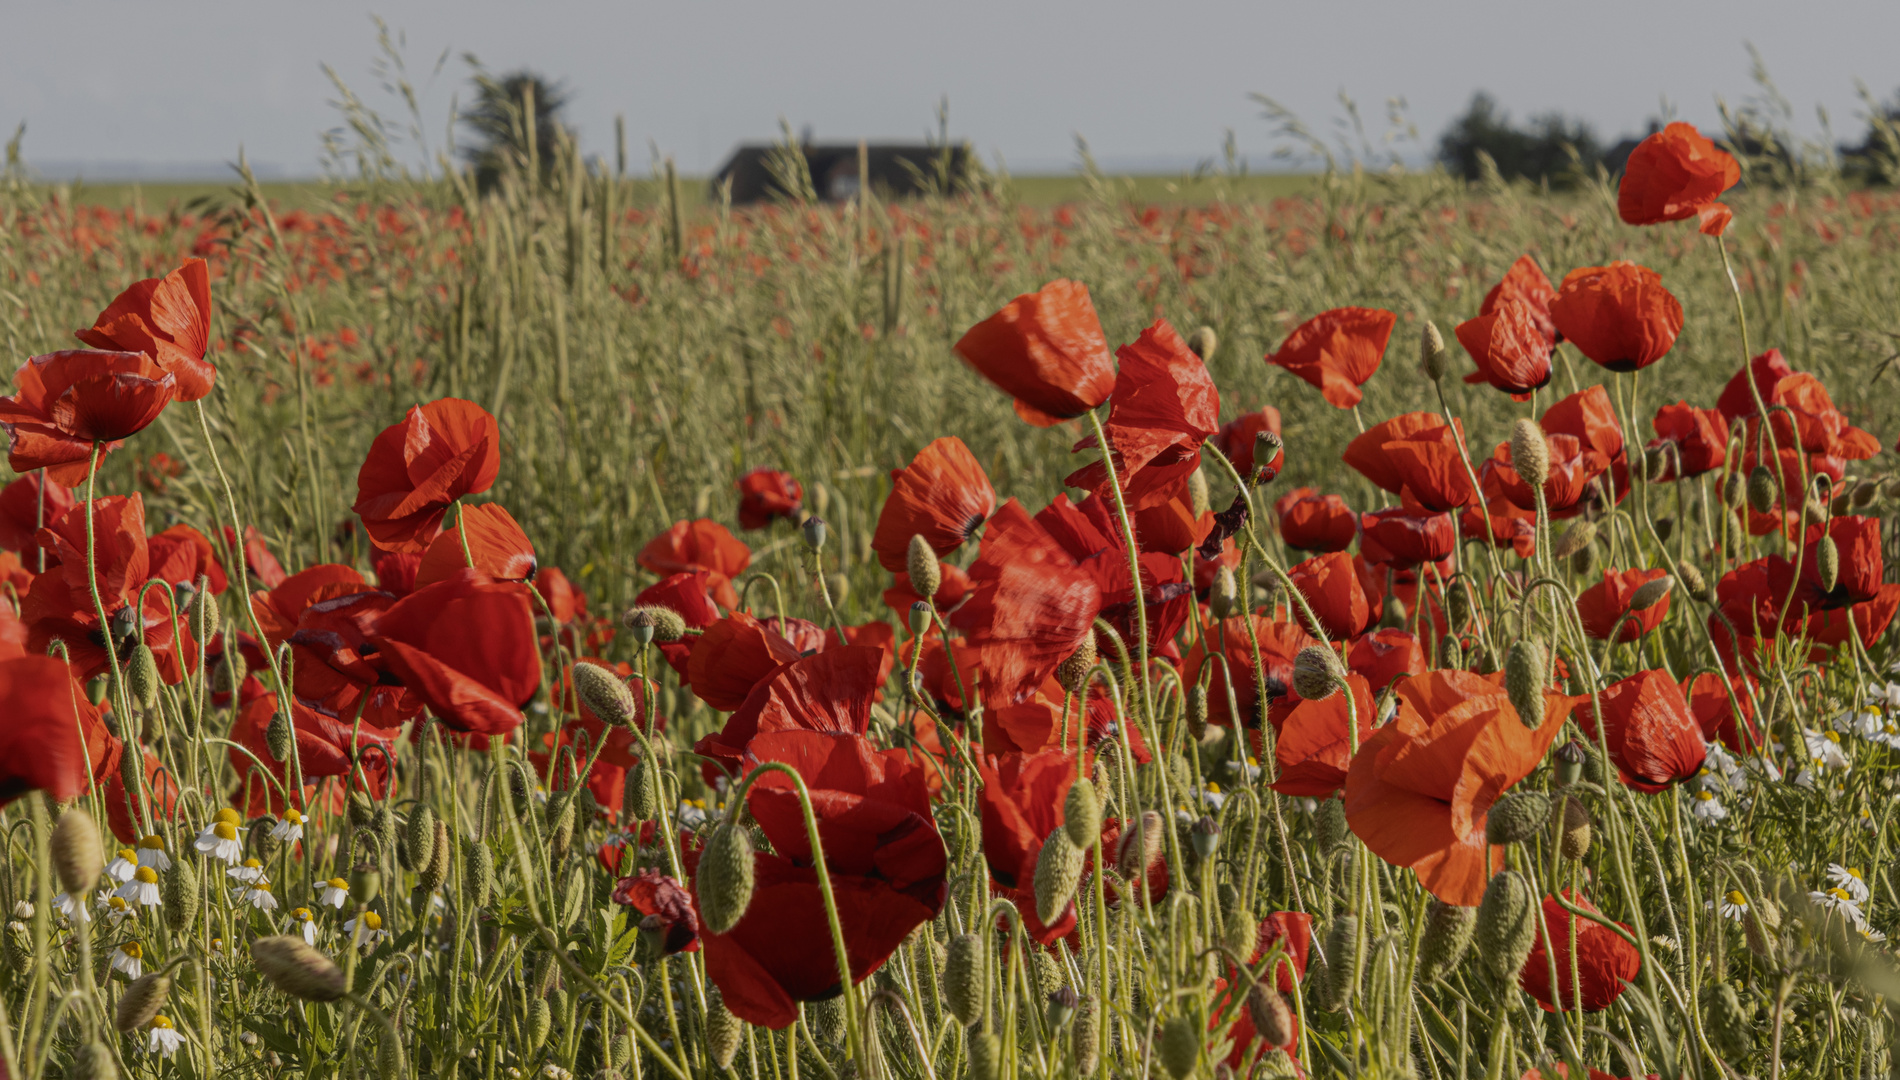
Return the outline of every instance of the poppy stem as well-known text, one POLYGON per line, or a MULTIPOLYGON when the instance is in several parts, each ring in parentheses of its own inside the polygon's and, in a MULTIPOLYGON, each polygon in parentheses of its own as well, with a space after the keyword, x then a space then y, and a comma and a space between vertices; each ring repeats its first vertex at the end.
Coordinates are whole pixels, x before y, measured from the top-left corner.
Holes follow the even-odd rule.
POLYGON ((468 508, 459 496, 455 501, 457 532, 465 559, 465 567, 472 568, 476 565, 472 555, 472 551, 467 533, 466 524, 468 508))
MULTIPOLYGON (((1098 412, 1091 410, 1088 414, 1095 438, 1114 499, 1117 521, 1120 526, 1129 567, 1137 630, 1137 683, 1143 715, 1153 718, 1152 690, 1148 676, 1149 634, 1145 600, 1141 583, 1139 551, 1111 446, 1098 412)), ((1167 747, 1159 747, 1164 753, 1167 747)))

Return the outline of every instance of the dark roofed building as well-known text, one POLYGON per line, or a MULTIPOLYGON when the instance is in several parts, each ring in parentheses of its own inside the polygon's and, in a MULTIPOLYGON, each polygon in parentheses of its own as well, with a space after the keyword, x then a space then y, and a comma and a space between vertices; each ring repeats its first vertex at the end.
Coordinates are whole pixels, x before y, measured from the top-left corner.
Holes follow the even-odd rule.
MULTIPOLYGON (((946 147, 923 144, 864 143, 865 169, 874 192, 885 199, 922 195, 948 162, 948 176, 952 186, 967 177, 973 159, 967 143, 957 143, 946 147)), ((736 206, 788 195, 773 167, 773 155, 783 148, 770 144, 747 144, 739 147, 712 178, 715 196, 722 185, 731 184, 731 202, 736 206)), ((818 199, 828 202, 845 202, 856 196, 860 183, 860 144, 854 143, 807 143, 800 144, 818 199)))

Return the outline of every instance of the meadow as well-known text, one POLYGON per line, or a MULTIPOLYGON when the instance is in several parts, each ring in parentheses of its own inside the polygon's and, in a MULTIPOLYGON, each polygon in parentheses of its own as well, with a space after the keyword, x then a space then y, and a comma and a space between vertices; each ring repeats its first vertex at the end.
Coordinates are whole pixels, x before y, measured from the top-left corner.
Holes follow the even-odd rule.
POLYGON ((1858 1077, 1900 1073, 1894 838, 1896 726, 1891 441, 1900 431, 1900 196, 1815 167, 1789 177, 1747 158, 1720 241, 1688 219, 1632 226, 1607 174, 1568 190, 1351 167, 1312 177, 993 178, 916 200, 733 208, 696 187, 596 170, 573 156, 480 193, 462 173, 415 180, 377 160, 328 185, 90 190, 0 179, 0 340, 15 361, 107 342, 134 359, 8 418, 21 477, 0 494, 0 700, 2 1076, 860 1076, 1858 1077), (193 272, 209 283, 196 359, 168 323, 137 349, 102 316, 135 281, 193 272), (1571 271, 1623 260, 1655 270, 1680 315, 1600 313, 1556 334, 1571 271), (1533 369, 1517 395, 1480 381, 1460 327, 1497 304, 1496 358, 1533 369), (64 439, 59 491, 22 455, 21 428, 64 439), (1594 336, 1640 338, 1638 359, 1603 360, 1594 336), (196 400, 169 385, 174 363, 206 382, 196 400))

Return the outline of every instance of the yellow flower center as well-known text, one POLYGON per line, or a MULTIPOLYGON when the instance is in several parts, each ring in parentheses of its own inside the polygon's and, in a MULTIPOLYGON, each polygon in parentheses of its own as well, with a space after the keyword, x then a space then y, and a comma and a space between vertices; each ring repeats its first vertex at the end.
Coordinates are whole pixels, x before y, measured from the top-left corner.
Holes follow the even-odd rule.
POLYGON ((284 821, 292 825, 302 825, 304 822, 304 818, 295 808, 286 810, 284 817, 284 821))
POLYGON ((234 809, 227 807, 220 809, 214 817, 215 821, 229 824, 234 826, 241 822, 241 817, 234 809))
POLYGON ((248 858, 241 865, 247 869, 261 869, 261 862, 255 858, 248 858))
POLYGON ((139 848, 146 849, 163 850, 164 844, 162 838, 156 835, 148 835, 139 842, 139 848))
POLYGON ((1746 896, 1737 890, 1731 890, 1726 897, 1727 901, 1731 904, 1739 906, 1746 906, 1746 896))
POLYGON ((121 848, 118 854, 119 858, 127 862, 136 862, 136 852, 129 848, 121 848))
POLYGON ((313 915, 308 908, 300 907, 293 910, 292 915, 300 921, 313 921, 313 915))
POLYGON ((343 879, 339 877, 330 879, 325 883, 327 887, 335 889, 347 890, 347 882, 343 879))
POLYGON ((1851 896, 1845 889, 1838 887, 1833 887, 1827 890, 1828 894, 1841 901, 1851 901, 1851 896))
POLYGON ((130 959, 138 959, 142 958, 142 946, 136 942, 128 942, 120 946, 120 950, 124 956, 130 959))
POLYGON ((1208 782, 1207 789, 1210 794, 1220 794, 1221 792, 1220 786, 1214 782, 1208 782))
POLYGON ((372 931, 381 929, 381 920, 379 914, 373 911, 365 911, 362 917, 364 927, 372 931))
POLYGON ((1712 801, 1714 797, 1712 792, 1705 790, 1696 792, 1696 798, 1703 802, 1712 801))
POLYGON ((113 910, 118 911, 124 911, 128 906, 127 902, 122 898, 117 896, 112 896, 108 902, 108 907, 113 910))
POLYGON ((236 837, 236 828, 234 824, 228 821, 219 820, 214 826, 213 832, 218 839, 226 841, 234 841, 236 837))
POLYGON ((1838 744, 1840 741, 1839 733, 1831 730, 1824 733, 1824 737, 1830 741, 1838 744))
POLYGON ((1858 868, 1852 867, 1845 868, 1848 875, 1857 881, 1862 881, 1863 877, 1858 868))
POLYGON ((269 894, 271 890, 269 883, 261 881, 253 885, 254 891, 269 894))
POLYGON ((150 867, 139 867, 135 873, 135 880, 141 883, 148 884, 156 884, 158 879, 156 871, 150 867))
POLYGON ((164 1014, 154 1015, 151 1023, 153 1028, 169 1029, 173 1027, 172 1022, 164 1014))

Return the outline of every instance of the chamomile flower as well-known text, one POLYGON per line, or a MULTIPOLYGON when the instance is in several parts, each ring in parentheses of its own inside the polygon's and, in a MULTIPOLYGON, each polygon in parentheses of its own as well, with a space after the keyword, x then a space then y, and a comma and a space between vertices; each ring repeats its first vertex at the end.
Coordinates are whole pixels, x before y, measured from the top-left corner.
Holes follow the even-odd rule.
POLYGON ((683 800, 679 805, 677 816, 680 828, 690 831, 696 831, 709 820, 703 800, 683 800))
POLYGON ((83 898, 76 898, 65 892, 61 892, 53 897, 54 910, 66 919, 74 921, 86 921, 89 917, 88 908, 83 898))
POLYGON ((302 839, 305 820, 302 814, 294 808, 287 808, 283 817, 270 831, 270 837, 285 842, 296 842, 302 839))
POLYGON ((136 980, 143 974, 142 947, 137 941, 128 941, 116 947, 111 955, 110 963, 111 969, 122 973, 130 980, 136 980))
POLYGON ((268 880, 260 861, 255 858, 247 858, 239 865, 229 867, 226 871, 226 875, 244 884, 254 884, 268 880))
POLYGON ((1850 762, 1842 746, 1839 733, 1835 731, 1815 731, 1804 729, 1803 738, 1806 754, 1814 766, 1823 769, 1846 769, 1850 767, 1850 762))
POLYGON ((167 1016, 160 1014, 153 1017, 147 1037, 146 1049, 148 1053, 156 1053, 166 1058, 173 1056, 182 1045, 184 1041, 182 1034, 175 1029, 167 1016))
POLYGON ((111 893, 102 897, 96 906, 104 913, 109 925, 116 926, 136 913, 136 909, 124 897, 111 893))
POLYGON ((313 913, 306 907, 299 907, 291 910, 291 916, 293 923, 299 926, 301 934, 306 943, 314 947, 316 943, 317 929, 313 913))
POLYGON ((250 904, 259 910, 266 911, 278 910, 279 902, 272 893, 268 882, 260 881, 250 886, 243 891, 240 901, 250 904))
POLYGON ((1727 817, 1728 811, 1715 797, 1713 792, 1705 787, 1696 792, 1691 802, 1690 809, 1693 816, 1699 821, 1708 824, 1720 821, 1727 817))
POLYGON ((121 883, 130 882, 140 864, 135 850, 123 847, 112 860, 104 867, 107 876, 121 883))
POLYGON ((1840 914, 1850 923, 1857 928, 1866 926, 1864 912, 1847 889, 1836 886, 1825 890, 1809 892, 1809 899, 1827 911, 1840 914))
POLYGON ((239 824, 240 819, 234 810, 223 808, 218 813, 217 819, 205 827, 194 843, 196 849, 227 863, 236 864, 243 859, 242 830, 239 824))
POLYGON ((1830 863, 1827 868, 1826 875, 1830 883, 1846 891, 1857 904, 1865 904, 1871 893, 1858 867, 1847 867, 1840 864, 1830 863))
POLYGON ((321 903, 327 904, 339 909, 343 907, 348 898, 348 882, 344 879, 339 877, 330 879, 322 884, 319 899, 321 903))
POLYGON ((356 919, 347 920, 343 925, 343 931, 347 934, 354 935, 360 918, 362 926, 361 943, 366 946, 373 946, 379 943, 385 935, 380 915, 372 910, 366 910, 356 919))
POLYGON ((1837 731, 1854 734, 1870 741, 1878 741, 1878 737, 1883 734, 1883 718, 1878 706, 1865 706, 1858 710, 1848 709, 1836 716, 1833 721, 1833 726, 1837 731))
POLYGON ((152 867, 138 867, 132 879, 120 887, 115 893, 115 897, 144 906, 158 906, 162 904, 157 873, 152 867))
POLYGON ((1217 783, 1209 781, 1202 795, 1202 801, 1208 809, 1217 812, 1221 809, 1226 797, 1217 783))
POLYGON ((1738 890, 1731 890, 1720 900, 1719 911, 1724 918, 1737 922, 1742 922, 1749 910, 1749 903, 1747 897, 1738 890))
POLYGON ((1870 808, 1863 806, 1858 810, 1858 822, 1863 831, 1870 832, 1878 832, 1878 826, 1870 808))
POLYGON ((137 848, 137 861, 139 866, 152 868, 161 872, 172 869, 172 860, 166 851, 163 838, 157 835, 148 835, 139 841, 137 848))

